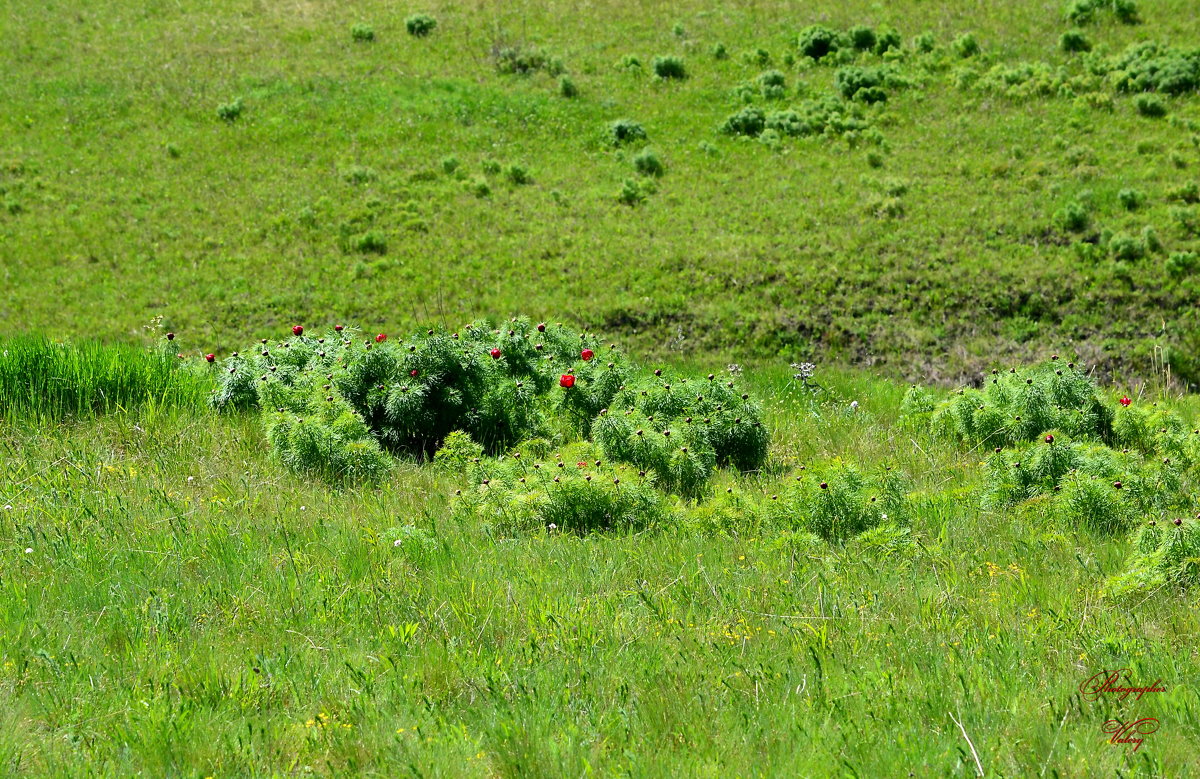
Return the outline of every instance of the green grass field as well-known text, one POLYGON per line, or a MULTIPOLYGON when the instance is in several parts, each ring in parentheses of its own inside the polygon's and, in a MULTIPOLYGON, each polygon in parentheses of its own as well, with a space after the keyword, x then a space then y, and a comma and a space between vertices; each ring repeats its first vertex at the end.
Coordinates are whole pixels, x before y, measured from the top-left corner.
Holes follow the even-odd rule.
MULTIPOLYGON (((1192 306, 1200 275, 1166 273, 1168 254, 1200 249, 1198 209, 1168 196, 1200 176, 1196 100, 1171 97, 1163 120, 1139 117, 1131 94, 1116 93, 1110 111, 1055 94, 1024 97, 959 86, 959 72, 1034 63, 1081 73, 1081 55, 1060 52, 1058 38, 1070 26, 1054 3, 1020 2, 991 7, 850 3, 645 6, 606 2, 575 11, 534 3, 432 4, 182 3, 124 4, 20 4, 0 20, 4 43, 0 241, 6 275, 0 327, 133 340, 150 317, 161 315, 192 349, 231 348, 244 334, 265 335, 284 322, 342 317, 380 328, 537 312, 622 336, 647 353, 733 351, 764 357, 810 354, 887 367, 892 374, 955 381, 1005 355, 1021 358, 1076 344, 1107 370, 1146 376, 1154 344, 1195 354, 1200 326, 1192 306), (787 76, 781 107, 828 92, 835 67, 791 65, 798 30, 817 21, 840 30, 855 24, 894 25, 911 54, 911 38, 931 32, 937 49, 899 64, 915 83, 867 111, 883 142, 788 138, 775 145, 722 136, 718 126, 743 103, 734 88, 773 68, 787 76), (1164 248, 1137 262, 1081 258, 1072 245, 1105 229, 1137 235, 1146 225, 1156 229, 1164 248), (538 47, 563 68, 579 96, 565 99, 545 70, 524 77, 498 73, 492 54, 505 47, 538 47), (653 148, 667 167, 656 193, 634 209, 616 199, 643 144, 653 148), (1052 216, 1086 189, 1094 206, 1090 228, 1077 235, 1057 230, 1052 216), (648 140, 617 151, 604 144, 607 124, 622 117, 642 123, 648 140), (655 80, 651 61, 666 55, 683 57, 689 77, 681 82, 655 80), (428 11, 440 21, 432 36, 410 37, 402 22, 413 11, 428 11), (982 53, 959 60, 951 43, 973 31, 982 53), (1116 199, 1122 188, 1141 191, 1143 206, 1127 212, 1116 199), (502 172, 511 164, 523 165, 532 183, 512 186, 502 172), (221 121, 218 107, 242 101, 238 119, 221 121), (375 42, 353 40, 355 24, 371 26, 375 42), (640 59, 640 70, 617 67, 627 55, 640 59)), ((1119 25, 1107 11, 1084 29, 1097 51, 1114 55, 1136 41, 1197 46, 1200 25, 1184 0, 1162 0, 1141 9, 1142 25, 1119 25)))
POLYGON ((0 776, 516 776, 1199 777, 1200 500, 1200 316, 1200 18, 1186 0, 1140 0, 1134 25, 1126 1, 1058 3, 628 3, 145 2, 14 3, 0 15, 0 691, 0 776), (767 457, 742 474, 722 460, 715 436, 749 434, 752 419, 771 433, 767 457), (729 382, 729 408, 647 412, 712 373, 729 382), (427 457, 454 427, 487 436, 488 455, 427 457), (418 394, 469 386, 482 410, 402 405, 418 394), (597 408, 567 406, 600 384, 610 340, 623 380, 597 408), (814 62, 798 42, 811 24, 839 33, 838 50, 814 62), (1094 675, 1121 669, 1121 683, 1166 688, 1137 697, 1094 692, 1094 675), (533 340, 562 338, 556 362, 509 367, 533 340), (902 45, 854 48, 853 26, 902 45), (1153 719, 1130 744, 1105 728, 1153 719), (498 322, 494 336, 455 330, 478 316, 498 322), (406 29, 416 13, 437 20, 427 36, 406 29), (462 364, 429 369, 437 347, 462 364))

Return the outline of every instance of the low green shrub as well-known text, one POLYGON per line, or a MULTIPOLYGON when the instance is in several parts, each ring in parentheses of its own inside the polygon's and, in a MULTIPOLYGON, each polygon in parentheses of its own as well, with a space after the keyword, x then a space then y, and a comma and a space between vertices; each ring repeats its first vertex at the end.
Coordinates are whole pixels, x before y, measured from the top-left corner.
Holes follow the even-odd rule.
POLYGON ((714 467, 727 465, 745 473, 760 469, 766 460, 770 437, 761 420, 761 410, 746 392, 738 393, 736 381, 718 382, 715 376, 705 382, 671 373, 644 378, 620 388, 593 427, 595 438, 607 457, 636 465, 643 470, 654 472, 662 484, 686 497, 695 498, 705 495, 714 467))
POLYGON ((755 106, 747 106, 725 119, 720 128, 721 132, 726 134, 753 137, 760 135, 765 128, 766 115, 762 109, 755 106))
POLYGON ((354 329, 336 328, 313 338, 298 327, 292 338, 260 345, 222 361, 211 403, 220 410, 261 409, 273 446, 289 467, 337 478, 373 478, 379 475, 387 453, 424 457, 438 450, 501 453, 535 439, 577 440, 598 436, 609 459, 631 460, 616 451, 613 434, 598 432, 623 409, 646 418, 642 426, 662 433, 664 444, 653 460, 635 460, 654 474, 663 487, 693 497, 701 495, 715 466, 754 470, 765 462, 769 438, 757 404, 731 382, 719 384, 678 377, 676 392, 702 384, 695 400, 673 398, 660 376, 639 375, 615 345, 601 346, 592 335, 521 318, 495 326, 479 321, 454 334, 434 329, 405 338, 365 337, 354 329), (674 455, 670 449, 694 440, 692 452, 674 455), (673 438, 667 425, 678 428, 673 438))
POLYGON ((635 156, 633 160, 634 166, 637 172, 645 176, 660 177, 665 173, 665 166, 656 153, 651 149, 647 148, 635 156))
POLYGON ((1091 223, 1090 208, 1088 204, 1079 200, 1075 200, 1067 204, 1062 208, 1055 212, 1053 219, 1055 224, 1059 229, 1069 232, 1082 232, 1088 229, 1091 223))
POLYGON ((900 472, 886 467, 874 476, 866 476, 854 465, 835 463, 821 470, 809 469, 799 476, 793 486, 764 506, 763 511, 777 526, 803 529, 827 541, 842 542, 883 526, 902 526, 908 523, 911 510, 906 480, 900 472))
POLYGON ((872 51, 876 45, 877 41, 876 33, 871 27, 863 25, 857 25, 846 31, 846 38, 852 48, 858 51, 872 51))
POLYGON ((963 389, 939 405, 932 417, 934 428, 957 438, 989 447, 1003 447, 1034 440, 1051 430, 1063 431, 1074 438, 1086 438, 1106 442, 1112 440, 1113 409, 1100 396, 1093 380, 1072 363, 1052 360, 1031 368, 1003 373, 994 370, 982 390, 963 389))
POLYGON ((527 46, 515 45, 499 48, 494 52, 493 58, 497 72, 507 75, 528 75, 541 70, 547 70, 551 64, 551 60, 542 50, 535 46, 527 46))
POLYGON ((1150 592, 1164 589, 1185 590, 1200 583, 1200 521, 1182 517, 1171 519, 1163 518, 1147 520, 1136 534, 1125 570, 1106 581, 1104 591, 1109 597, 1119 597, 1150 592))
POLYGON ((665 80, 682 80, 687 78, 687 71, 684 63, 682 59, 678 57, 669 55, 656 57, 651 64, 655 75, 659 78, 665 80))
POLYGON ((1081 53, 1091 51, 1092 46, 1085 34, 1080 30, 1070 30, 1063 33, 1059 41, 1059 46, 1062 51, 1068 53, 1081 53))
POLYGON ((813 25, 803 29, 798 35, 797 44, 798 51, 802 55, 819 61, 831 53, 837 51, 839 46, 839 37, 837 33, 830 29, 821 25, 813 25))
POLYGON ((375 39, 375 32, 371 26, 362 24, 356 24, 351 29, 351 38, 356 42, 373 42, 375 39))
POLYGON ((1139 115, 1149 118, 1161 118, 1167 114, 1167 107, 1164 101, 1156 95, 1148 94, 1137 95, 1134 101, 1135 109, 1139 115))
POLYGON ((620 146, 630 143, 647 139, 647 133, 641 124, 631 119, 618 119, 610 124, 607 129, 607 136, 610 144, 614 146, 620 146))
POLYGON ((595 448, 587 445, 576 445, 565 449, 556 461, 539 461, 529 457, 513 456, 480 460, 470 471, 470 487, 461 491, 453 510, 482 520, 498 535, 506 536, 539 531, 582 534, 601 531, 633 531, 662 522, 671 516, 651 474, 641 475, 632 467, 604 462, 597 457, 595 448))
POLYGON ((1145 201, 1145 194, 1139 190, 1130 188, 1124 188, 1118 192, 1118 199, 1121 204, 1126 210, 1133 211, 1141 207, 1145 201))
POLYGON ((437 22, 435 18, 426 14, 415 14, 406 18, 405 23, 405 27, 409 35, 420 38, 429 36, 437 28, 437 22))
POLYGON ((1171 252, 1165 264, 1165 269, 1170 276, 1177 279, 1192 275, 1200 268, 1200 253, 1189 251, 1171 252))
POLYGON ((244 111, 244 105, 241 98, 237 98, 232 102, 218 106, 216 113, 219 118, 227 122, 233 122, 240 118, 244 111))
POLYGON ((978 55, 981 49, 974 35, 968 32, 961 35, 952 42, 951 47, 956 56, 963 59, 972 57, 978 55))
POLYGON ((1105 63, 1109 79, 1120 92, 1158 92, 1170 95, 1182 95, 1200 89, 1200 48, 1190 49, 1179 49, 1155 42, 1149 41, 1130 45, 1124 52, 1105 63))

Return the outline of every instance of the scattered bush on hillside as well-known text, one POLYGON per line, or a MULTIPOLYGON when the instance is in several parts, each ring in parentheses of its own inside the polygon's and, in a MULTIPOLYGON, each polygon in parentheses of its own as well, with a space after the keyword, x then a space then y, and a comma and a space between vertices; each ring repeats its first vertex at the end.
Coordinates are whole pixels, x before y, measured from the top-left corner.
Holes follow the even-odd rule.
POLYGON ((408 17, 405 21, 405 26, 409 35, 416 37, 427 37, 433 32, 437 25, 436 18, 426 14, 416 14, 408 17))
POLYGON ((1170 276, 1177 279, 1192 275, 1200 266, 1200 254, 1190 251, 1172 252, 1165 263, 1165 269, 1170 276))
POLYGON ((520 164, 516 163, 512 163, 505 167, 504 172, 505 177, 509 182, 515 186, 520 186, 532 183, 532 177, 527 168, 520 164))
POLYGON ((859 25, 850 28, 846 33, 846 37, 851 47, 858 51, 870 51, 874 49, 877 39, 875 32, 871 27, 863 25, 859 25))
POLYGON ((936 39, 932 32, 926 32, 914 37, 912 45, 917 52, 925 54, 932 53, 936 47, 936 39))
POLYGON ((232 102, 218 106, 216 113, 219 118, 227 122, 232 122, 240 118, 244 110, 244 105, 241 98, 237 98, 232 102))
POLYGON ((1200 89, 1200 48, 1187 50, 1175 48, 1156 42, 1144 42, 1129 46, 1124 52, 1106 63, 1108 78, 1118 91, 1129 92, 1159 92, 1170 95, 1180 95, 1200 89))
POLYGON ((566 76, 562 76, 559 80, 558 85, 558 92, 560 96, 568 99, 577 97, 579 93, 578 88, 572 79, 566 76))
POLYGON ((1072 30, 1064 32, 1060 38, 1059 45, 1062 51, 1068 53, 1081 53, 1091 51, 1092 45, 1084 33, 1080 30, 1072 30))
POLYGON ((956 56, 963 59, 972 57, 978 55, 981 50, 980 46, 973 34, 968 32, 961 35, 952 42, 951 47, 956 56))
POLYGON ((1186 183, 1169 189, 1166 196, 1168 201, 1176 201, 1188 204, 1193 204, 1200 203, 1200 184, 1193 182, 1186 183))
POLYGON ((685 65, 681 58, 674 56, 659 56, 654 59, 652 63, 652 67, 655 74, 659 79, 668 80, 682 80, 687 78, 687 73, 685 65))
POLYGON ((564 68, 560 62, 549 57, 539 48, 535 46, 512 45, 497 48, 493 52, 493 58, 497 72, 506 75, 529 75, 535 72, 544 70, 552 76, 560 76, 564 68))
POLYGON ((1064 14, 1069 22, 1079 25, 1089 24, 1097 21, 1101 13, 1110 12, 1120 22, 1124 24, 1136 24, 1140 22, 1137 6, 1135 0, 1072 0, 1065 9, 1064 14))
POLYGON ((753 137, 760 135, 765 128, 766 113, 760 108, 753 106, 748 106, 726 118, 721 127, 721 132, 726 134, 753 137))
POLYGON ((1155 95, 1149 94, 1143 94, 1136 97, 1134 101, 1135 109, 1139 115, 1149 118, 1161 118, 1167 114, 1167 108, 1166 104, 1162 99, 1155 95))
POLYGON ((373 42, 375 39, 375 34, 373 28, 368 25, 360 24, 356 24, 351 29, 351 38, 356 42, 373 42))
POLYGON ((1145 194, 1139 190, 1131 188, 1124 188, 1118 192, 1118 199, 1123 207, 1127 210, 1132 211, 1136 210, 1141 207, 1145 200, 1145 194))
POLYGON ((1060 229, 1069 232, 1082 232, 1088 229, 1091 223, 1090 208, 1086 203, 1079 200, 1074 200, 1054 213, 1054 224, 1060 229))
POLYGON ((814 60, 820 60, 829 54, 837 51, 839 43, 839 36, 832 29, 819 25, 813 25, 803 29, 799 34, 797 41, 797 46, 799 53, 814 60))
POLYGON ((620 119, 613 122, 608 126, 607 133, 609 143, 614 146, 619 146, 633 142, 647 139, 647 134, 642 125, 630 119, 620 119))
POLYGON ((655 152, 651 148, 646 148, 634 157, 633 161, 636 171, 645 176, 661 177, 665 172, 665 166, 655 152))

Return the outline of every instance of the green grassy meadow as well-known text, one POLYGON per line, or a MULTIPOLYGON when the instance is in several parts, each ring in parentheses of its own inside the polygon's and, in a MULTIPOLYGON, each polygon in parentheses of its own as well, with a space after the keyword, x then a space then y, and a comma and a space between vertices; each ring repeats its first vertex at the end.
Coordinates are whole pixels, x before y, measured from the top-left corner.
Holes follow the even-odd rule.
MULTIPOLYGON (((1077 345, 1106 370, 1144 377, 1156 344, 1192 359, 1200 331, 1192 306, 1200 276, 1165 272, 1168 254, 1200 249, 1197 207, 1168 198, 1199 175, 1195 100, 1171 97, 1165 119, 1139 117, 1131 95, 1117 94, 1110 109, 1081 107, 1071 96, 1017 97, 956 86, 959 70, 1037 63, 1079 71, 1080 56, 1059 51, 1059 36, 1071 27, 1054 3, 1020 2, 991 7, 848 3, 801 6, 783 3, 639 5, 605 2, 577 11, 536 3, 437 3, 421 8, 385 3, 159 3, 124 5, 21 4, 0 20, 6 77, 0 88, 0 186, 6 207, 0 221, 5 287, 0 327, 136 341, 147 320, 158 315, 194 349, 232 348, 244 334, 266 335, 285 322, 345 318, 380 328, 534 312, 621 336, 646 353, 736 351, 764 358, 808 353, 859 365, 883 365, 893 375, 953 382, 1002 357, 1025 358, 1077 345), (793 65, 797 30, 817 22, 833 27, 894 25, 905 42, 931 32, 937 48, 910 75, 920 83, 867 110, 883 143, 789 137, 775 147, 720 134, 719 125, 742 104, 734 88, 773 68, 787 76, 788 103, 828 91, 835 67, 793 65), (1164 248, 1139 262, 1081 259, 1071 245, 1104 228, 1134 233, 1156 229, 1164 248), (526 76, 498 74, 493 52, 532 45, 557 62, 579 93, 567 99, 545 70, 526 76), (634 209, 616 199, 642 145, 650 146, 667 166, 656 193, 634 209), (1052 215, 1085 189, 1094 203, 1090 231, 1076 236, 1055 229, 1052 215), (643 124, 647 141, 615 151, 603 141, 608 123, 623 117, 643 124), (683 57, 688 79, 655 80, 651 63, 658 55, 683 57), (405 34, 403 20, 415 10, 435 15, 439 27, 424 39, 405 34), (951 44, 970 31, 981 54, 959 60, 951 44), (1116 200, 1125 187, 1140 190, 1145 204, 1128 212, 1116 200), (523 165, 532 183, 509 184, 502 170, 523 165), (221 121, 216 112, 239 99, 244 109, 235 121, 221 121), (356 42, 354 25, 370 25, 375 41, 356 42), (639 58, 640 70, 617 67, 627 55, 639 58)), ((1186 1, 1162 0, 1141 8, 1142 24, 1129 26, 1102 15, 1084 30, 1099 54, 1147 40, 1194 47, 1200 31, 1186 1)))
POLYGON ((0 776, 965 777, 1198 777, 1200 632, 1200 400, 1200 110, 1196 91, 1127 90, 1115 62, 1142 41, 1200 52, 1200 17, 1186 0, 1140 0, 1137 25, 1121 23, 1111 3, 1074 25, 1060 3, 713 3, 358 2, 224 0, 72 3, 15 1, 0 14, 0 675, 0 776), (547 386, 531 401, 503 370, 513 352, 477 353, 474 377, 536 410, 524 433, 470 464, 381 445, 399 389, 435 387, 442 375, 400 362, 473 318, 566 324, 630 357, 629 382, 723 380, 771 434, 765 462, 742 473, 718 460, 686 497, 662 476, 692 462, 666 445, 659 471, 609 452, 593 408, 581 432, 556 403, 591 386, 607 356, 530 372, 547 386), (546 523, 555 459, 580 495, 651 494, 655 521, 595 528, 546 523), (900 52, 840 51, 817 63, 798 52, 798 35, 810 25, 899 31, 900 52), (893 475, 903 482, 901 515, 839 530, 893 475), (366 439, 383 473, 356 479, 318 466, 366 439), (282 349, 334 350, 338 323, 361 328, 311 381, 282 349), (1136 699, 1086 693, 1093 675, 1119 668, 1124 681, 1167 688, 1136 699), (1093 406, 1055 405, 1045 395, 1076 362, 1093 406), (1111 743, 1106 722, 1154 718, 1140 745, 1111 743), (721 130, 745 108, 762 110, 767 125, 749 136, 721 130), (381 354, 399 355, 373 396, 376 379, 347 375, 381 354), (995 372, 1013 368, 1016 398, 985 394, 995 372), (209 400, 252 372, 242 405, 209 400), (880 90, 868 100, 845 91, 854 72, 880 90), (1060 38, 1081 29, 1092 52, 1064 52, 1060 38), (661 57, 681 60, 687 78, 656 77, 661 57), (646 137, 617 143, 613 122, 639 124, 646 137), (437 19, 428 36, 405 29, 414 13, 437 19), (848 502, 821 526, 824 496, 848 502), (846 467, 868 475, 865 487, 842 486, 846 467))

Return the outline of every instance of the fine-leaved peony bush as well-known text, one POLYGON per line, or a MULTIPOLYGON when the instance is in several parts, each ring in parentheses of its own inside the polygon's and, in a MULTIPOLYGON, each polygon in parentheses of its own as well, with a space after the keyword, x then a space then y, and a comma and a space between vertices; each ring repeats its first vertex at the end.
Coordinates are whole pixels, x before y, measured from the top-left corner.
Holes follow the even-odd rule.
POLYGON ((1200 582, 1200 518, 1176 517, 1147 520, 1134 537, 1131 554, 1124 571, 1110 578, 1105 585, 1105 593, 1111 597, 1139 594, 1143 595, 1158 590, 1183 590, 1194 586, 1200 582))
POLYGON ((793 486, 767 503, 763 510, 777 526, 806 530, 828 541, 844 541, 880 527, 903 526, 909 521, 910 507, 905 477, 897 470, 885 468, 873 476, 865 475, 859 468, 843 463, 835 463, 821 470, 807 469, 798 476, 793 486))
MULTIPOLYGON (((538 530, 580 533, 618 530, 636 530, 663 520, 668 514, 665 500, 655 487, 653 475, 640 473, 632 466, 610 463, 600 458, 597 448, 584 442, 565 447, 554 459, 538 459, 520 451, 497 458, 479 458, 467 468, 467 485, 456 497, 455 511, 482 519, 497 535, 511 535, 538 530)), ((434 459, 451 459, 440 454, 434 459)))
POLYGON ((297 326, 291 339, 258 344, 219 363, 212 405, 221 410, 260 409, 272 446, 290 468, 336 478, 377 478, 386 468, 389 454, 426 457, 437 451, 462 450, 466 442, 492 456, 537 439, 565 442, 597 438, 607 459, 617 459, 653 473, 659 486, 691 498, 703 495, 714 467, 729 466, 744 471, 757 470, 765 461, 769 438, 756 403, 734 383, 683 377, 667 378, 634 368, 616 346, 559 325, 514 318, 498 327, 480 321, 455 332, 430 330, 405 337, 366 336, 354 329, 338 327, 313 338, 297 326), (654 448, 623 447, 612 420, 630 418, 658 437, 654 448))
POLYGON ((1099 395, 1092 379, 1071 363, 1055 359, 1031 368, 1006 372, 994 371, 982 390, 963 389, 939 406, 931 418, 935 428, 963 440, 989 447, 1003 447, 1034 440, 1049 431, 1060 430, 1076 438, 1089 438, 1107 443, 1112 437, 1113 409, 1099 395))

